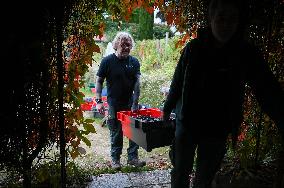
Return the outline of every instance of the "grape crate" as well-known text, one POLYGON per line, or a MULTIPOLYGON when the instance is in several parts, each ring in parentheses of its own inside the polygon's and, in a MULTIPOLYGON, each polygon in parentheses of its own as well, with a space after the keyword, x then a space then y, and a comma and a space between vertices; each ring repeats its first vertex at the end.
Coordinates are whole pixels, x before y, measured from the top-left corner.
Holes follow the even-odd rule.
POLYGON ((160 147, 167 146, 171 145, 174 137, 175 125, 175 114, 172 114, 170 121, 166 122, 167 123, 163 122, 161 118, 163 113, 160 109, 156 108, 150 108, 146 109, 141 109, 136 112, 126 111, 121 111, 117 113, 117 119, 121 122, 123 133, 124 137, 125 136, 149 152, 153 150, 152 149, 160 147))

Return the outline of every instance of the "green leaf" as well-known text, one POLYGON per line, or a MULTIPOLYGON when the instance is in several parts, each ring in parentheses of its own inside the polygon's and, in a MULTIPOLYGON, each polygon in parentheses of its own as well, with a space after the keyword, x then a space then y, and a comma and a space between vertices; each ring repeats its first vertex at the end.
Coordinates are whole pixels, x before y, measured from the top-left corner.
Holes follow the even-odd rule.
POLYGON ((85 122, 88 123, 92 123, 96 120, 92 119, 85 119, 85 122))
POLYGON ((91 145, 91 143, 88 138, 87 138, 83 136, 81 138, 84 143, 88 146, 90 147, 91 145))
POLYGON ((89 132, 87 134, 91 132, 92 133, 96 133, 96 131, 93 125, 94 124, 87 123, 89 124, 84 124, 83 127, 85 128, 86 132, 89 132))

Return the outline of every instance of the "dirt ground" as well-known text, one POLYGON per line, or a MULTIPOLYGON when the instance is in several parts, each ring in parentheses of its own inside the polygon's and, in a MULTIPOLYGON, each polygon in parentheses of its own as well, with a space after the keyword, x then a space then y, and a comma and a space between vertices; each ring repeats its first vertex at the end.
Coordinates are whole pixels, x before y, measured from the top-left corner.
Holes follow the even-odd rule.
MULTIPOLYGON (((91 147, 89 147, 83 144, 81 146, 86 149, 86 154, 78 157, 75 160, 80 166, 94 168, 92 167, 98 168, 102 168, 110 166, 110 145, 109 130, 107 126, 101 126, 99 122, 96 121, 95 125, 96 133, 90 134, 89 133, 88 137, 92 144, 91 147)), ((156 169, 166 169, 172 166, 171 165, 168 155, 169 149, 169 146, 153 149, 151 152, 148 152, 144 149, 140 147, 138 151, 139 153, 139 158, 146 161, 148 167, 153 167, 156 169)), ((126 165, 127 155, 128 140, 125 136, 124 139, 123 149, 122 153, 121 160, 122 165, 126 165)), ((85 116, 89 116, 86 113, 85 116)))

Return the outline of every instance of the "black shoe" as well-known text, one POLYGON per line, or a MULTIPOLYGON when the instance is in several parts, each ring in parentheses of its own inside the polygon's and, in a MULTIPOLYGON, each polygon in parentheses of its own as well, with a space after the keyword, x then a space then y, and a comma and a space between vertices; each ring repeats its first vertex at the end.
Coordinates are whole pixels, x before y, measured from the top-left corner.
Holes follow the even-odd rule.
POLYGON ((146 162, 145 161, 141 161, 138 159, 132 159, 134 160, 129 160, 128 159, 127 164, 130 165, 137 167, 142 167, 146 165, 146 162))
POLYGON ((121 168, 121 164, 119 160, 115 161, 112 161, 111 163, 111 167, 115 170, 120 170, 121 168))

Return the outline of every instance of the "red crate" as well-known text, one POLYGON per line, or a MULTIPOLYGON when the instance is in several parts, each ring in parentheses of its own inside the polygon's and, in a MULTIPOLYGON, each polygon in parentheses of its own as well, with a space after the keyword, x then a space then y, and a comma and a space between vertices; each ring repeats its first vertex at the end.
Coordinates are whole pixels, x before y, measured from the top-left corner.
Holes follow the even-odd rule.
POLYGON ((91 111, 93 106, 93 102, 87 103, 89 102, 84 102, 86 103, 81 104, 81 109, 84 111, 91 111))
POLYGON ((121 121, 123 124, 123 122, 127 116, 136 117, 140 116, 138 115, 145 116, 156 118, 161 118, 162 116, 162 111, 160 109, 156 108, 149 108, 147 109, 141 109, 135 112, 129 111, 123 111, 117 112, 117 119, 121 121))
MULTIPOLYGON (((95 97, 93 97, 92 102, 89 102, 85 101, 85 102, 81 104, 81 109, 84 111, 94 111, 92 110, 97 111, 93 109, 96 107, 95 97)), ((106 96, 102 96, 103 106, 106 108, 104 109, 108 109, 107 97, 106 96)))
POLYGON ((92 93, 96 93, 96 88, 91 88, 92 93))
POLYGON ((125 136, 143 148, 147 151, 150 151, 155 148, 171 145, 174 137, 175 125, 174 114, 170 121, 166 124, 160 119, 163 113, 160 109, 154 108, 147 109, 142 109, 135 112, 127 111, 123 111, 117 112, 117 119, 121 122, 123 134, 125 136), (147 118, 154 118, 154 121, 150 120, 139 119, 140 115, 147 118))

